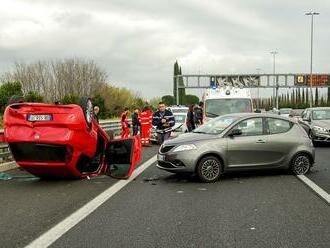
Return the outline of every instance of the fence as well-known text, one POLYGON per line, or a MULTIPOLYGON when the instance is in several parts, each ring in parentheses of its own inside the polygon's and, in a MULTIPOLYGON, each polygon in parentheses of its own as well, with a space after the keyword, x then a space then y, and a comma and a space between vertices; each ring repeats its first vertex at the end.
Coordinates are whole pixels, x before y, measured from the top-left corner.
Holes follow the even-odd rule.
MULTIPOLYGON (((102 121, 100 122, 100 126, 106 131, 113 131, 115 136, 119 135, 121 129, 121 125, 119 121, 117 120, 113 121, 102 121)), ((0 143, 0 163, 5 162, 9 160, 11 160, 11 153, 9 149, 8 144, 4 143, 0 143)), ((3 130, 0 130, 0 136, 3 136, 3 130)))

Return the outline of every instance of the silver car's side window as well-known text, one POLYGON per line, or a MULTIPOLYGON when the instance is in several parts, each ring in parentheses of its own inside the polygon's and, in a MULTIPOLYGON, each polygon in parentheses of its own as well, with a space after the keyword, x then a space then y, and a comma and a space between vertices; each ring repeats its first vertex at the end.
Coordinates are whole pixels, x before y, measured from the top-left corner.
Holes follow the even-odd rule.
POLYGON ((268 129, 270 134, 273 134, 284 133, 290 130, 292 126, 292 124, 288 121, 279 119, 271 118, 267 118, 268 124, 268 129))
POLYGON ((244 120, 237 124, 235 128, 236 129, 240 129, 242 132, 243 133, 239 136, 250 136, 263 135, 263 123, 262 118, 252 118, 250 119, 244 120))

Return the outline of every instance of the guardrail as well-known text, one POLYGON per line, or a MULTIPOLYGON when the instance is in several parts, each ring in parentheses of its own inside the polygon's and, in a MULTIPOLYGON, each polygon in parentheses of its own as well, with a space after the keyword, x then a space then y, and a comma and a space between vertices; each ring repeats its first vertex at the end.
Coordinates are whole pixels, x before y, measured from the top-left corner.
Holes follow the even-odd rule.
MULTIPOLYGON (((121 126, 120 121, 116 120, 112 121, 102 121, 100 122, 100 126, 106 131, 113 131, 115 136, 119 135, 121 128, 121 126)), ((1 142, 1 138, 0 141, 0 163, 7 162, 5 161, 9 161, 12 159, 8 144, 1 142)), ((0 129, 0 136, 4 137, 3 136, 4 130, 2 129, 0 129)))

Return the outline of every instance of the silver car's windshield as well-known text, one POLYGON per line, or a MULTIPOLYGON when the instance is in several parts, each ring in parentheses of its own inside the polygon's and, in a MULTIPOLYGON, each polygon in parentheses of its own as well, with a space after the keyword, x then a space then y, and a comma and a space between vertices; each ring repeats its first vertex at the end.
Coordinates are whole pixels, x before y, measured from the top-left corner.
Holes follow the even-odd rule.
POLYGON ((251 101, 248 99, 207 99, 205 103, 205 113, 207 117, 215 117, 228 114, 235 113, 252 112, 252 108, 251 101))
POLYGON ((187 116, 183 115, 175 115, 174 113, 175 122, 178 123, 184 123, 185 121, 185 117, 187 116))
POLYGON ((193 131, 195 133, 217 134, 219 134, 223 132, 226 128, 238 119, 238 117, 230 116, 221 116, 223 117, 218 117, 214 119, 209 121, 203 125, 193 131))
POLYGON ((312 116, 314 120, 329 120, 330 118, 330 109, 327 109, 323 110, 315 110, 312 112, 312 116))
POLYGON ((171 111, 173 113, 187 113, 188 109, 189 108, 172 108, 171 111))

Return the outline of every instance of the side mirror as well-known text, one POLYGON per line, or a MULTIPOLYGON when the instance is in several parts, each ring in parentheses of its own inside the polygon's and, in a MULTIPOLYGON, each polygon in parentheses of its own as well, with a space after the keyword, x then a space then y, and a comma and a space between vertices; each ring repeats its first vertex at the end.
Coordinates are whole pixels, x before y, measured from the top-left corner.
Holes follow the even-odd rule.
POLYGON ((303 118, 303 121, 311 122, 311 119, 309 118, 303 118))
POLYGON ((253 112, 257 113, 261 113, 261 110, 259 109, 257 109, 253 112))
POLYGON ((240 129, 233 129, 229 134, 230 138, 231 137, 242 135, 242 130, 240 129))

